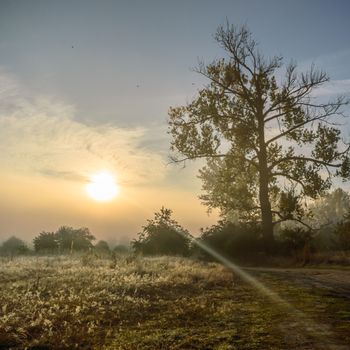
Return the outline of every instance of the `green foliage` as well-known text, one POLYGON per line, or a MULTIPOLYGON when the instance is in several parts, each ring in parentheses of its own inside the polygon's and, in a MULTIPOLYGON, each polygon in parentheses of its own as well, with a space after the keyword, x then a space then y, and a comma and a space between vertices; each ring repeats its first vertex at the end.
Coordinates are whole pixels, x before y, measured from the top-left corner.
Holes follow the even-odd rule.
MULTIPOLYGON (((202 231, 199 241, 227 257, 235 259, 243 257, 248 254, 255 254, 263 250, 263 247, 261 233, 261 227, 254 222, 248 223, 234 223, 223 221, 221 221, 216 224, 202 231)), ((212 258, 206 253, 199 251, 200 255, 204 255, 207 258, 212 258)))
POLYGON ((301 251, 311 242, 313 237, 311 231, 300 227, 293 227, 291 228, 287 228, 281 231, 280 236, 279 234, 279 239, 282 244, 280 252, 286 254, 293 254, 301 251))
POLYGON ((339 249, 338 239, 335 235, 335 231, 338 223, 342 222, 347 213, 350 211, 350 197, 348 193, 340 188, 338 188, 326 195, 319 198, 308 206, 308 216, 303 216, 303 222, 305 222, 311 227, 316 230, 313 240, 313 246, 319 251, 327 251, 339 249))
POLYGON ((54 253, 58 251, 58 247, 59 247, 56 233, 52 232, 42 232, 36 237, 35 237, 33 241, 35 252, 52 253, 54 253))
POLYGON ((335 234, 335 238, 336 248, 340 249, 341 250, 350 250, 350 211, 345 217, 343 221, 339 222, 336 226, 334 234, 335 234))
POLYGON ((282 221, 296 219, 301 220, 303 217, 304 213, 304 209, 300 202, 300 195, 295 194, 295 190, 292 190, 288 191, 280 191, 279 200, 279 210, 278 215, 284 220, 282 221))
POLYGON ((90 249, 93 247, 92 242, 95 238, 91 233, 88 228, 83 228, 75 229, 71 227, 66 226, 62 226, 55 232, 42 232, 33 240, 34 246, 36 252, 45 253, 55 253, 57 252, 64 253, 76 251, 85 251, 90 249))
POLYGON ((219 208, 222 216, 227 217, 233 211, 238 213, 240 220, 245 221, 257 220, 260 217, 259 212, 259 205, 256 196, 258 185, 256 168, 248 166, 242 159, 240 163, 232 157, 226 157, 222 159, 211 159, 207 161, 207 165, 199 170, 199 177, 202 181, 202 190, 205 192, 200 197, 203 203, 207 205, 210 209, 215 208, 219 208))
POLYGON ((181 227, 176 221, 171 218, 172 210, 162 207, 159 212, 155 213, 154 219, 148 220, 147 226, 143 226, 142 231, 138 234, 138 238, 132 242, 132 246, 135 251, 147 255, 188 255, 189 251, 190 239, 188 231, 181 227))
POLYGON ((88 228, 83 228, 75 229, 71 227, 65 226, 61 226, 56 233, 59 249, 61 252, 76 251, 84 251, 88 250, 93 247, 92 242, 95 238, 91 233, 88 228))
POLYGON ((18 238, 14 236, 10 237, 10 238, 3 242, 0 251, 3 255, 12 256, 27 254, 29 252, 29 248, 27 246, 23 241, 18 238))
POLYGON ((311 217, 310 220, 310 224, 321 227, 324 226, 334 225, 343 220, 346 215, 350 210, 350 194, 340 188, 336 188, 333 192, 321 197, 310 206, 311 217))

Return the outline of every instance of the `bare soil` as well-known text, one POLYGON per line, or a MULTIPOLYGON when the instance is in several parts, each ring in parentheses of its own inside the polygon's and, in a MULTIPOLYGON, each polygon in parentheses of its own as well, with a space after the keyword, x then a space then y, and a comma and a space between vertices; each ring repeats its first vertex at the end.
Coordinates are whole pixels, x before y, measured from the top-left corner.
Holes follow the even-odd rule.
POLYGON ((262 277, 265 275, 273 276, 285 282, 291 283, 305 288, 318 288, 325 291, 327 295, 350 299, 350 269, 308 268, 282 269, 284 268, 247 268, 246 270, 258 277, 262 277))

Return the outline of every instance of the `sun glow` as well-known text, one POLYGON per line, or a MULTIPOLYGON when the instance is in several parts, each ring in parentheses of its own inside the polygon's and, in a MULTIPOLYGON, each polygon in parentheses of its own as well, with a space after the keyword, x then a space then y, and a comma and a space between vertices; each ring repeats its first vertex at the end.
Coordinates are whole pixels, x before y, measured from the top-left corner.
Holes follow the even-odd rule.
POLYGON ((120 191, 119 186, 116 184, 115 179, 110 173, 106 172, 101 172, 91 176, 90 183, 86 186, 86 190, 89 196, 95 200, 103 202, 112 200, 117 197, 120 191))

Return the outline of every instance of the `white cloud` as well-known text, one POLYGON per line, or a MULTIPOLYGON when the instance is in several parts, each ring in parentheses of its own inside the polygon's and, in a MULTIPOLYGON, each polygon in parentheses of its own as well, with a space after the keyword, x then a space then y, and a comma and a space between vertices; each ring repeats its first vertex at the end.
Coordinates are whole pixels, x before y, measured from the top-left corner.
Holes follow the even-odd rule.
POLYGON ((144 128, 121 128, 111 125, 90 126, 74 120, 75 111, 73 107, 49 97, 30 96, 14 79, 0 71, 0 136, 0 154, 3 172, 39 176, 37 175, 61 178, 67 180, 83 180, 92 172, 102 169, 108 169, 116 172, 119 182, 131 185, 137 185, 157 181, 163 179, 166 169, 163 158, 156 150, 152 151, 143 147, 143 143, 148 130, 144 128))

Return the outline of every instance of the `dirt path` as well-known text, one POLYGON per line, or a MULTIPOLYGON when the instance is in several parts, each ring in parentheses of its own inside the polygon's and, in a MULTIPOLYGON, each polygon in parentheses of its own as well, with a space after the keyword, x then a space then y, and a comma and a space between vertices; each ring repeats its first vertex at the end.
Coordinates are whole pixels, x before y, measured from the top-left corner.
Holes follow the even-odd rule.
MULTIPOLYGON (((349 339, 345 339, 350 329, 350 270, 323 269, 305 268, 246 268, 245 270, 266 285, 271 287, 283 297, 295 310, 295 315, 291 317, 287 317, 284 322, 280 323, 280 331, 284 336, 285 341, 289 344, 291 349, 299 349, 308 350, 315 349, 350 350, 349 339)), ((287 314, 291 316, 294 312, 291 310, 287 314)))
POLYGON ((305 268, 284 269, 282 268, 247 268, 246 270, 258 277, 263 277, 265 275, 270 275, 287 282, 306 287, 313 287, 323 289, 327 291, 327 294, 350 299, 350 270, 319 269, 305 268))

